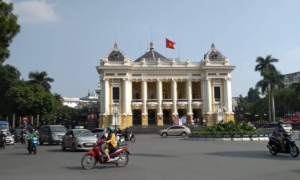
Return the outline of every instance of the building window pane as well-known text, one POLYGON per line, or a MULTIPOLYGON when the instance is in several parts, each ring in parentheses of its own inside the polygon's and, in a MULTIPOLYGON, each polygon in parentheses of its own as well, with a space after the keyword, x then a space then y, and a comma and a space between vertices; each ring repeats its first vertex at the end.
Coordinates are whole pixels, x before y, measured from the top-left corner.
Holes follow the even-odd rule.
POLYGON ((119 89, 119 87, 113 87, 113 102, 119 102, 120 98, 119 89))
POLYGON ((214 95, 215 101, 221 101, 221 92, 220 87, 214 87, 214 95))

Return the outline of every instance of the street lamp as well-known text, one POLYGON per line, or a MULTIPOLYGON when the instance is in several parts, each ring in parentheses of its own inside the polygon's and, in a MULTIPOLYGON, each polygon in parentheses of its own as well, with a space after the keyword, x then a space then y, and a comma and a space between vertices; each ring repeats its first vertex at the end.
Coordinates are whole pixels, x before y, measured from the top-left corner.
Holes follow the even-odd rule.
POLYGON ((116 102, 115 104, 113 104, 114 109, 113 112, 114 118, 115 130, 117 127, 117 118, 119 114, 118 105, 116 102))
POLYGON ((258 114, 256 114, 255 116, 256 118, 256 122, 257 120, 258 114))
POLYGON ((267 114, 265 112, 264 117, 264 121, 266 118, 267 114))

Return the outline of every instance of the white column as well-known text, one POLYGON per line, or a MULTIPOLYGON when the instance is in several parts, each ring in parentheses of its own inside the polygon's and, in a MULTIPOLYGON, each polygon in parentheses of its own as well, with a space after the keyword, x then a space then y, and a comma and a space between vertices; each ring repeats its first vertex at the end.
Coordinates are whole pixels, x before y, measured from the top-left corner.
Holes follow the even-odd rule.
POLYGON ((144 78, 142 81, 142 104, 143 102, 142 111, 142 115, 146 116, 147 114, 148 116, 147 107, 147 82, 144 78))
POLYGON ((109 114, 109 104, 110 106, 109 99, 111 97, 107 96, 110 94, 109 91, 109 79, 104 79, 104 86, 105 92, 103 93, 104 101, 104 112, 102 113, 109 114))
POLYGON ((100 80, 101 85, 100 94, 100 112, 101 114, 105 113, 105 106, 104 108, 105 104, 104 100, 105 88, 104 81, 102 80, 100 80))
POLYGON ((207 99, 206 84, 206 80, 204 79, 202 79, 201 84, 201 95, 203 106, 202 113, 207 111, 207 99))
POLYGON ((172 104, 173 108, 172 106, 173 111, 172 113, 173 115, 177 115, 178 114, 177 107, 177 83, 176 79, 172 79, 171 89, 172 93, 171 91, 172 96, 172 100, 173 106, 172 104))
POLYGON ((190 79, 188 79, 186 83, 186 87, 187 103, 188 103, 187 108, 188 112, 186 113, 189 115, 193 115, 192 108, 192 83, 190 79))
POLYGON ((157 93, 156 91, 157 96, 158 104, 157 108, 158 106, 157 111, 157 115, 163 115, 162 110, 162 83, 160 79, 158 79, 156 85, 157 93))
POLYGON ((211 82, 209 78, 207 78, 207 83, 206 81, 207 85, 207 97, 208 95, 207 104, 207 112, 212 112, 212 99, 211 86, 211 82))
POLYGON ((225 93, 224 91, 225 97, 225 107, 227 110, 227 112, 232 113, 232 96, 231 92, 232 94, 231 89, 231 79, 229 78, 225 78, 224 89, 225 93))
POLYGON ((122 102, 123 106, 123 114, 127 114, 128 110, 127 111, 128 107, 128 86, 127 79, 123 79, 123 104, 122 102))
POLYGON ((129 79, 127 82, 127 92, 129 93, 125 94, 128 96, 127 101, 127 115, 132 115, 132 111, 131 107, 132 101, 132 81, 129 79))

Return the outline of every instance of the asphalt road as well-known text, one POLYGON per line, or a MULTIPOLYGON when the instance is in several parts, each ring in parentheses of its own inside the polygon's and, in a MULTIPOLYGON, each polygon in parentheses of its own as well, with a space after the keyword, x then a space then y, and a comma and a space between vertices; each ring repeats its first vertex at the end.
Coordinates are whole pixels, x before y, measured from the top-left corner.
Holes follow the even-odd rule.
MULTIPOLYGON (((267 141, 261 142, 228 142, 206 141, 188 141, 177 138, 162 138, 156 135, 138 135, 136 143, 130 145, 130 151, 132 155, 127 166, 123 168, 119 168, 113 165, 97 165, 93 170, 83 170, 80 163, 85 152, 73 152, 69 151, 63 152, 59 146, 55 145, 48 145, 38 146, 38 155, 29 155, 26 150, 24 145, 16 144, 13 146, 9 146, 4 150, 0 150, 0 180, 51 180, 55 179, 60 180, 71 180, 98 179, 107 178, 111 180, 159 180, 163 179, 170 180, 188 180, 193 179, 216 180, 245 180, 262 179, 266 180, 298 179, 300 174, 300 157, 294 158, 289 155, 283 155, 271 156, 266 146, 267 141)), ((296 141, 300 146, 300 140, 296 141)))

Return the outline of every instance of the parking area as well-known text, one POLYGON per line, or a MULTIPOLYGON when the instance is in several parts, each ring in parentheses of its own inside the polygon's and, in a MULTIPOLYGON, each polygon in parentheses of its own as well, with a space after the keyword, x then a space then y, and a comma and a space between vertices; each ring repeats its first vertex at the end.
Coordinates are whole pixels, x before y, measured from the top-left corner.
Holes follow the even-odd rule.
MULTIPOLYGON (((157 135, 136 135, 137 141, 133 144, 129 142, 131 154, 129 164, 124 168, 118 168, 112 165, 107 166, 97 165, 95 169, 89 170, 83 170, 80 163, 85 152, 80 152, 62 151, 60 146, 54 145, 48 145, 38 146, 38 155, 29 155, 26 150, 24 145, 18 143, 13 146, 9 146, 4 150, 0 150, 0 159, 1 179, 8 180, 29 180, 42 179, 46 180, 61 179, 67 179, 78 180, 95 178, 100 179, 104 178, 128 180, 148 180, 161 179, 172 180, 193 179, 216 180, 220 179, 225 180, 245 180, 262 179, 266 180, 270 179, 298 178, 300 174, 299 165, 300 163, 299 158, 294 158, 289 155, 283 155, 271 156, 266 146, 267 141, 234 142, 216 141, 187 141, 177 137, 162 138, 157 135)), ((297 140, 298 145, 300 140, 297 140)))

